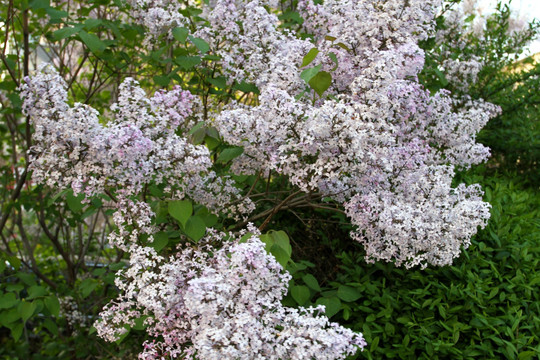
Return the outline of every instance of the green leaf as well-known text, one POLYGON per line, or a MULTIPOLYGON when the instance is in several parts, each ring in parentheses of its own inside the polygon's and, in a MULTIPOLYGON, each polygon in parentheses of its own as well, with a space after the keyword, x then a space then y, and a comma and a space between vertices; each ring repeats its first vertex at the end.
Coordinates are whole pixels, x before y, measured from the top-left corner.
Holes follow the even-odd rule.
POLYGON ((19 304, 17 308, 17 310, 23 321, 24 322, 26 322, 33 314, 36 309, 36 304, 33 302, 29 302, 22 300, 19 304))
POLYGON ((80 213, 84 207, 86 205, 82 203, 82 202, 84 198, 84 194, 78 194, 78 196, 74 196, 72 191, 69 191, 66 196, 66 201, 69 208, 72 212, 76 213, 80 213))
POLYGON ((0 309, 5 309, 13 307, 18 301, 14 293, 4 293, 0 298, 0 309))
POLYGON ((152 247, 158 252, 162 250, 168 243, 169 239, 167 233, 165 232, 159 232, 153 235, 154 241, 149 245, 152 247))
POLYGON ((300 77, 307 83, 319 72, 322 66, 323 65, 317 65, 317 66, 310 68, 307 69, 302 71, 300 77))
POLYGON ((62 40, 78 33, 83 28, 82 24, 74 27, 65 27, 57 30, 53 32, 53 39, 57 41, 62 40))
POLYGON ((18 272, 16 275, 22 282, 29 286, 33 286, 36 285, 36 281, 34 275, 22 272, 18 272))
POLYGON ((173 28, 172 33, 175 39, 181 43, 185 43, 189 33, 189 30, 183 27, 178 27, 174 29, 173 28))
POLYGON ((201 217, 196 215, 189 218, 186 223, 185 228, 185 232, 189 237, 195 241, 199 240, 205 235, 206 231, 206 226, 204 221, 201 217))
POLYGON ((276 244, 275 244, 270 247, 270 253, 275 257, 277 262, 284 268, 286 268, 287 264, 290 259, 290 256, 283 248, 276 244))
POLYGON ((300 286, 291 286, 291 295, 296 302, 301 306, 303 305, 309 300, 310 296, 310 291, 308 287, 302 285, 300 286))
POLYGON ((303 276, 302 279, 307 286, 312 289, 316 291, 321 291, 321 289, 316 278, 312 275, 311 274, 307 274, 303 276))
POLYGON ((39 297, 41 297, 47 294, 47 292, 45 288, 41 286, 35 285, 36 286, 31 286, 28 290, 28 292, 29 296, 25 299, 33 299, 39 297))
POLYGON ((219 89, 226 89, 227 86, 225 77, 216 77, 218 78, 208 79, 208 82, 215 86, 219 89))
POLYGON ((301 67, 304 67, 310 64, 316 57, 319 53, 319 50, 316 48, 312 48, 303 58, 301 67))
POLYGON ((331 74, 325 71, 321 71, 314 76, 309 80, 309 84, 311 88, 315 90, 319 96, 323 96, 322 95, 330 86, 332 82, 332 78, 331 74))
POLYGON ((217 162, 225 163, 239 156, 243 153, 244 149, 241 147, 231 147, 223 150, 222 150, 217 159, 217 162))
POLYGON ((156 75, 152 77, 155 83, 163 87, 164 87, 168 86, 170 82, 170 78, 166 77, 168 76, 162 76, 156 75))
POLYGON ((338 65, 338 60, 336 54, 332 52, 331 52, 329 53, 328 54, 328 55, 333 62, 334 62, 335 66, 331 71, 335 71, 337 69, 338 65))
POLYGON ((102 41, 95 35, 94 34, 90 34, 83 30, 81 30, 78 35, 86 46, 94 53, 100 53, 104 51, 106 47, 106 44, 102 41))
POLYGON ((269 235, 272 242, 272 243, 282 248, 287 254, 290 257, 292 253, 292 249, 288 235, 283 231, 272 231, 268 232, 268 237, 269 235))
POLYGON ((234 89, 247 93, 251 92, 255 94, 259 94, 260 92, 258 88, 253 84, 247 83, 243 81, 243 82, 234 85, 234 89))
POLYGON ((49 318, 48 318, 44 321, 44 325, 47 330, 52 334, 56 336, 58 336, 58 328, 55 322, 54 322, 49 318))
POLYGON ((62 18, 68 17, 69 15, 69 13, 65 11, 61 10, 58 10, 52 7, 49 7, 45 9, 47 14, 48 14, 51 19, 52 20, 56 20, 62 18))
POLYGON ((209 51, 210 48, 208 43, 202 39, 194 37, 190 35, 188 36, 190 40, 201 52, 203 54, 209 51))
POLYGON ((84 27, 86 30, 90 30, 103 24, 103 20, 94 18, 88 18, 90 19, 86 19, 84 23, 84 27))
POLYGON ((337 297, 333 296, 331 297, 325 297, 319 298, 316 302, 317 305, 324 305, 325 307, 325 315, 329 318, 330 318, 338 312, 341 308, 341 302, 337 297))
POLYGON ((16 270, 18 270, 19 269, 21 265, 21 261, 15 256, 7 256, 7 260, 12 267, 16 270))
POLYGON ((22 335, 24 326, 23 323, 18 323, 11 327, 11 334, 13 338, 15 341, 16 342, 20 339, 21 335, 22 335))
POLYGON ((82 298, 84 298, 88 297, 93 290, 98 286, 98 283, 93 279, 84 279, 79 286, 82 298))
POLYGON ((179 56, 174 59, 174 62, 185 70, 189 70, 194 67, 200 63, 201 63, 201 58, 198 56, 179 56))
POLYGON ((340 42, 336 44, 338 46, 349 52, 351 52, 351 50, 348 46, 341 42, 340 42))
POLYGON ((342 285, 338 287, 337 295, 340 299, 344 301, 351 302, 355 301, 361 297, 361 293, 355 288, 348 286, 342 285))
POLYGON ((31 2, 30 0, 29 6, 30 6, 32 10, 41 9, 46 9, 50 7, 50 0, 32 0, 31 2))
POLYGON ((181 223, 184 228, 188 220, 192 214, 193 210, 192 204, 190 200, 177 200, 175 201, 170 201, 168 204, 168 211, 170 215, 181 223))
POLYGON ((53 316, 58 317, 59 315, 60 305, 59 301, 57 297, 53 295, 52 295, 45 298, 44 301, 46 307, 53 316))

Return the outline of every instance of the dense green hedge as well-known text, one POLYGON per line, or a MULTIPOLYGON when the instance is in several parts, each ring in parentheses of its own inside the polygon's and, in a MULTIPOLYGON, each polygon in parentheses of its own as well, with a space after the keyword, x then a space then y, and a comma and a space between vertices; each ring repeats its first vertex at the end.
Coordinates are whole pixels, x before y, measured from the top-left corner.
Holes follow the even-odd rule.
POLYGON ((492 205, 492 216, 488 227, 477 235, 470 246, 452 266, 422 270, 403 270, 388 264, 366 265, 360 252, 344 252, 340 257, 342 261, 341 272, 331 286, 335 289, 345 285, 354 288, 359 294, 359 300, 341 305, 350 307, 350 312, 339 311, 332 319, 363 332, 369 345, 357 358, 376 359, 390 358, 405 359, 457 359, 464 358, 487 359, 535 359, 540 357, 540 274, 539 270, 540 250, 540 192, 523 187, 509 175, 486 177, 468 175, 465 181, 482 181, 486 192, 486 198, 492 205))

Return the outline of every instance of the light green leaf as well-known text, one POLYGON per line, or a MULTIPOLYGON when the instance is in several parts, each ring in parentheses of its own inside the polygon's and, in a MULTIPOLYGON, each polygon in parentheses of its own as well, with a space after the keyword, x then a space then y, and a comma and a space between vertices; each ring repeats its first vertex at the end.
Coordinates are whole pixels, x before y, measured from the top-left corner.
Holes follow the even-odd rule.
POLYGON ((270 253, 275 257, 277 262, 284 268, 286 268, 286 266, 289 260, 290 260, 290 256, 283 248, 276 244, 275 244, 270 247, 270 253))
POLYGON ((309 84, 311 88, 315 90, 319 96, 323 96, 322 95, 330 86, 332 82, 332 78, 331 74, 325 71, 321 71, 315 75, 309 80, 309 84))
POLYGON ((194 37, 190 35, 188 36, 191 41, 201 52, 203 54, 209 51, 210 48, 208 43, 202 39, 194 37))
POLYGON ((311 68, 305 69, 307 70, 302 71, 300 77, 307 83, 319 72, 322 66, 323 65, 318 65, 316 66, 311 68))
POLYGON ((47 297, 43 300, 46 306, 49 311, 53 316, 58 317, 59 315, 60 306, 59 301, 57 297, 53 295, 47 297))
POLYGON ((312 48, 303 58, 301 67, 303 67, 309 65, 316 57, 319 53, 319 50, 316 48, 312 48))
POLYGON ((189 30, 183 27, 178 27, 174 29, 173 28, 172 33, 175 39, 181 43, 185 43, 189 33, 189 30))
POLYGON ((192 204, 190 200, 177 200, 175 201, 170 201, 168 204, 168 210, 170 215, 181 223, 184 228, 188 220, 192 214, 193 210, 192 204))

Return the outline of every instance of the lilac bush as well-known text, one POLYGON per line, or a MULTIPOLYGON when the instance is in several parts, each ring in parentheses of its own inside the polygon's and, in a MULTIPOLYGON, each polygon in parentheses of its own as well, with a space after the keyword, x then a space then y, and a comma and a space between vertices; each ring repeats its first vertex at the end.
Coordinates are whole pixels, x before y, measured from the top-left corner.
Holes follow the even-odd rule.
MULTIPOLYGON (((117 101, 103 114, 85 104, 69 105, 66 83, 52 66, 44 65, 22 85, 23 109, 34 127, 31 168, 35 182, 85 195, 85 201, 104 193, 110 198, 116 230, 109 235, 110 244, 128 253, 129 265, 117 273, 118 297, 107 305, 95 325, 99 336, 108 341, 118 340, 141 318, 150 337, 139 357, 143 359, 179 358, 220 359, 342 359, 367 345, 361 335, 330 321, 324 314, 324 306, 291 308, 281 305, 291 277, 260 236, 277 210, 305 206, 337 209, 345 213, 355 227, 350 237, 364 246, 367 261, 383 260, 407 267, 450 264, 489 218, 489 204, 483 201, 480 185, 451 187, 455 171, 487 160, 490 150, 475 141, 476 133, 500 110, 490 103, 454 96, 446 90, 430 93, 417 81, 426 56, 417 44, 433 31, 433 20, 439 5, 438 1, 325 1, 301 0, 297 6, 304 21, 301 29, 283 29, 276 14, 277 1, 219 0, 204 2, 194 25, 185 15, 185 6, 174 1, 131 1, 133 20, 147 28, 145 46, 152 47, 159 41, 191 41, 202 54, 208 53, 219 64, 212 69, 224 76, 227 85, 250 83, 258 89, 259 96, 238 96, 226 101, 185 91, 177 86, 149 97, 136 80, 127 77, 119 87, 117 101), (256 207, 261 194, 236 182, 243 176, 286 179, 292 190, 269 210, 256 207), (154 203, 147 199, 147 189, 153 186, 185 234, 171 253, 162 253, 154 246, 165 229, 154 203), (219 231, 203 224, 203 234, 192 235, 192 203, 231 223, 228 231, 219 231), (201 125, 215 130, 231 152, 241 150, 225 162, 216 157, 210 144, 195 141, 193 135, 201 125), (265 218, 258 230, 251 222, 265 218)), ((193 63, 196 71, 203 70, 208 62, 193 63)))

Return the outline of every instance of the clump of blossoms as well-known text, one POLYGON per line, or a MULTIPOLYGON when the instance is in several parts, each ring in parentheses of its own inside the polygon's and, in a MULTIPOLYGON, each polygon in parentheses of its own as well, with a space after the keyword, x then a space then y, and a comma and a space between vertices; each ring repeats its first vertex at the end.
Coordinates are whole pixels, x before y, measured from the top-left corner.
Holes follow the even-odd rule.
POLYGON ((366 345, 362 335, 330 322, 324 315, 324 306, 296 309, 284 307, 281 303, 291 277, 272 256, 268 254, 256 228, 248 227, 251 233, 242 232, 237 236, 215 232, 211 232, 195 246, 181 246, 176 254, 167 259, 159 256, 150 247, 131 246, 129 267, 119 272, 116 284, 122 292, 118 299, 109 303, 101 314, 102 319, 95 325, 99 335, 110 341, 114 341, 126 331, 124 325, 134 326, 134 319, 144 316, 148 333, 156 339, 147 341, 139 359, 160 359, 167 355, 173 358, 206 359, 326 359, 343 359, 366 345))
MULTIPOLYGON (((234 104, 210 121, 228 143, 243 147, 244 154, 235 160, 233 170, 241 174, 276 173, 284 175, 303 192, 317 192, 343 204, 357 230, 351 235, 366 246, 368 260, 385 260, 408 266, 447 265, 458 255, 461 247, 466 247, 477 226, 485 226, 489 215, 489 204, 482 202, 480 186, 450 188, 454 167, 467 168, 486 160, 490 150, 475 142, 476 134, 500 109, 481 100, 455 99, 445 90, 432 95, 418 83, 417 76, 424 64, 424 53, 415 43, 427 38, 432 26, 438 3, 421 1, 402 2, 348 1, 327 1, 317 5, 311 0, 300 1, 299 7, 305 20, 303 26, 314 35, 314 43, 307 45, 289 32, 281 36, 274 15, 259 1, 224 1, 218 1, 214 11, 221 13, 220 4, 234 10, 244 19, 242 29, 228 33, 218 40, 221 48, 233 45, 255 57, 269 57, 257 70, 255 81, 261 92, 257 106, 234 104), (337 61, 327 93, 334 96, 313 100, 314 92, 302 97, 301 58, 293 59, 287 49, 305 50, 314 47, 320 50, 319 57, 332 51, 337 61), (262 24, 272 40, 265 42, 261 31, 246 40, 244 34, 262 24), (419 216, 427 201, 431 216, 419 216), (378 200, 367 207, 364 199, 378 200), (385 210, 385 204, 392 204, 393 211, 385 210), (413 188, 420 193, 410 193, 413 188)), ((224 57, 224 66, 227 72, 241 75, 241 79, 251 79, 244 71, 247 63, 224 57)), ((210 15, 210 28, 223 29, 224 17, 210 15)))
POLYGON ((234 216, 252 211, 253 205, 249 199, 242 199, 232 179, 219 177, 211 169, 212 163, 208 149, 203 145, 193 145, 186 138, 188 130, 195 124, 191 118, 193 95, 176 87, 169 92, 159 91, 149 99, 135 80, 128 78, 120 85, 118 101, 110 107, 114 118, 104 125, 100 123, 97 111, 88 105, 77 103, 72 107, 68 104, 66 84, 51 65, 43 65, 34 77, 25 79, 26 83, 22 85, 23 111, 30 119, 35 129, 33 139, 35 144, 31 150, 31 166, 34 181, 62 189, 71 188, 75 195, 82 193, 89 197, 102 193, 108 189, 115 188, 120 196, 127 197, 140 193, 146 184, 167 184, 164 196, 170 199, 192 198, 217 213, 228 213, 234 216), (237 203, 228 207, 234 199, 237 203))

